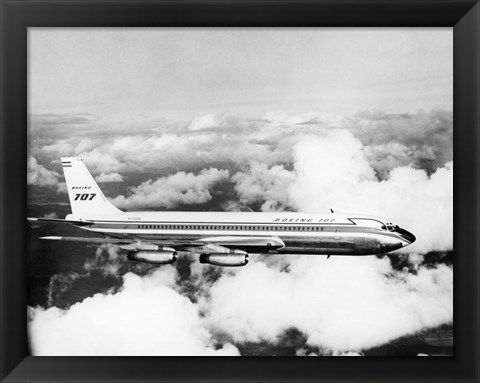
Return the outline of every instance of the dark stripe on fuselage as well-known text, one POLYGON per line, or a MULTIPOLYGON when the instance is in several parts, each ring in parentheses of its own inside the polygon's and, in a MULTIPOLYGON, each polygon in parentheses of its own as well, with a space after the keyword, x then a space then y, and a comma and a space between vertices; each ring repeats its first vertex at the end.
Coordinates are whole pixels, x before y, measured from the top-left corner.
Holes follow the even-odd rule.
MULTIPOLYGON (((346 218, 351 222, 326 222, 318 221, 316 222, 312 219, 301 221, 298 221, 302 219, 282 219, 281 221, 259 222, 231 221, 188 221, 188 223, 184 221, 166 221, 132 220, 92 220, 96 223, 121 224, 157 225, 235 225, 302 225, 306 226, 311 225, 321 225, 344 226, 361 226, 354 222, 354 220, 366 220, 378 222, 382 225, 385 223, 373 218, 346 218)), ((335 218, 322 218, 318 220, 332 220, 335 218)))
POLYGON ((211 228, 199 228, 199 226, 215 226, 213 225, 174 225, 177 226, 184 226, 184 228, 138 228, 143 225, 131 223, 127 225, 114 224, 108 225, 104 224, 100 225, 96 224, 90 225, 88 229, 93 229, 114 236, 125 238, 125 235, 130 235, 136 238, 153 239, 161 239, 179 237, 192 240, 211 236, 237 236, 241 237, 246 235, 261 236, 266 236, 270 235, 284 237, 286 235, 296 233, 295 238, 312 238, 314 233, 323 233, 322 237, 329 233, 340 236, 347 233, 352 234, 376 234, 383 235, 394 238, 398 238, 398 234, 377 228, 365 227, 355 225, 343 226, 339 227, 315 225, 306 226, 284 225, 271 225, 267 226, 255 225, 223 225, 224 228, 219 227, 211 228), (110 230, 121 230, 118 232, 114 232, 110 230))
POLYGON ((188 223, 181 221, 122 221, 100 220, 92 220, 96 223, 115 224, 153 225, 298 225, 309 226, 327 225, 350 226, 359 226, 354 223, 338 222, 340 223, 332 222, 262 222, 255 222, 229 221, 188 221, 188 223))

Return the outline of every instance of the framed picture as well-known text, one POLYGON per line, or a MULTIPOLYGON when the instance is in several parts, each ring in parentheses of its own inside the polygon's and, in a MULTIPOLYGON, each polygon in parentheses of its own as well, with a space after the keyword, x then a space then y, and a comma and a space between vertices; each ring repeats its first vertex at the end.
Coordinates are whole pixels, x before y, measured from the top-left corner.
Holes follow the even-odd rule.
POLYGON ((35 2, 2 1, 2 155, 1 190, 2 328, 1 381, 191 380, 200 381, 396 380, 478 381, 479 316, 478 169, 480 7, 477 1, 279 2, 55 2, 42 0, 35 2), (304 358, 300 356, 360 356, 364 358, 304 358), (264 356, 256 358, 215 358, 211 356, 264 356))

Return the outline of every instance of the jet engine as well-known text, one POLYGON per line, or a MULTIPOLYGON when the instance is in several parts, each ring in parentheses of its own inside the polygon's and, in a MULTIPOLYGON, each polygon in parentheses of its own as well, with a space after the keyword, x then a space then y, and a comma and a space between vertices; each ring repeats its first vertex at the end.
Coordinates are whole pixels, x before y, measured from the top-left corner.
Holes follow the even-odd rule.
POLYGON ((201 254, 199 258, 200 263, 204 264, 208 264, 220 266, 245 266, 248 262, 249 258, 249 254, 240 254, 232 253, 228 254, 222 253, 212 253, 210 254, 201 254))
POLYGON ((128 252, 127 257, 128 260, 141 262, 153 264, 170 264, 174 262, 177 258, 177 254, 175 250, 171 248, 171 251, 132 251, 128 252))

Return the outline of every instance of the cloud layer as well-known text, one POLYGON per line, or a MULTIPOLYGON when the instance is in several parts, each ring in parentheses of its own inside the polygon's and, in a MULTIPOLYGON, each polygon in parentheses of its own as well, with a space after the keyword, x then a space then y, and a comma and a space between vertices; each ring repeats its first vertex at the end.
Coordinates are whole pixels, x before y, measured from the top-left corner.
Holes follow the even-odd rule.
POLYGON ((34 355, 132 355, 136 356, 157 355, 213 355, 217 356, 228 355, 238 355, 238 350, 230 344, 216 345, 207 329, 203 326, 198 307, 171 288, 175 281, 173 268, 158 270, 146 277, 142 278, 129 272, 123 276, 123 287, 120 292, 113 294, 97 294, 65 310, 54 307, 44 310, 40 308, 30 308, 29 328, 31 347, 34 355))
MULTIPOLYGON (((38 307, 29 309, 29 332, 33 355, 239 355, 237 348, 246 342, 267 342, 274 344, 280 342, 288 329, 295 328, 305 335, 305 347, 316 349, 319 354, 341 354, 361 351, 390 341, 399 337, 453 321, 453 273, 451 267, 439 263, 434 268, 419 264, 418 257, 412 260, 412 266, 416 265, 416 271, 395 270, 388 258, 362 257, 358 258, 334 257, 328 260, 324 257, 307 256, 288 259, 274 257, 254 259, 248 267, 232 270, 220 269, 192 263, 189 278, 181 277, 172 266, 154 269, 143 277, 130 272, 123 275, 122 286, 119 290, 96 294, 63 310, 56 307, 45 309, 38 307)), ((96 257, 93 261, 105 263, 96 257)))
POLYGON ((372 111, 340 116, 317 112, 295 116, 277 110, 249 120, 227 115, 208 115, 182 122, 165 120, 137 122, 105 121, 92 116, 32 116, 32 136, 27 178, 28 184, 59 190, 60 156, 80 155, 99 182, 116 182, 116 194, 108 194, 115 205, 127 210, 174 209, 180 206, 213 202, 217 191, 231 190, 233 195, 224 205, 232 209, 247 205, 263 211, 270 211, 351 212, 382 216, 414 233, 418 241, 405 249, 408 254, 396 253, 390 258, 301 256, 253 256, 245 268, 224 269, 203 265, 182 256, 173 266, 143 268, 125 261, 124 256, 112 247, 101 248, 74 273, 52 277, 51 282, 63 294, 68 291, 70 281, 91 277, 94 272, 118 281, 119 288, 103 291, 62 309, 52 293, 47 308, 29 308, 29 332, 33 353, 40 355, 238 355, 242 345, 249 342, 279 343, 292 328, 306 337, 297 354, 359 355, 364 350, 421 330, 453 322, 453 268, 444 264, 425 264, 423 255, 431 251, 447 251, 453 249, 453 185, 452 112, 433 110, 407 114, 394 114, 372 111), (397 259, 408 265, 404 270, 396 268, 397 259), (146 176, 142 179, 132 178, 131 174, 146 176))
POLYGON ((333 115, 321 112, 312 112, 300 115, 289 115, 280 111, 268 112, 263 116, 247 119, 225 114, 201 116, 190 121, 152 120, 118 121, 112 117, 49 115, 32 115, 29 132, 30 154, 41 164, 48 167, 62 156, 80 156, 89 159, 88 163, 95 175, 102 173, 111 173, 156 171, 160 168, 172 166, 181 169, 219 162, 232 162, 241 167, 253 161, 269 165, 290 164, 293 160, 292 147, 307 136, 323 134, 326 129, 340 129, 349 131, 361 142, 370 164, 381 180, 395 167, 406 166, 425 169, 429 174, 453 159, 452 145, 453 129, 453 116, 451 111, 433 110, 414 113, 393 114, 377 111, 360 112, 352 115, 333 115))
POLYGON ((208 301, 208 318, 214 328, 229 335, 236 342, 257 342, 263 340, 276 342, 281 334, 289 328, 295 328, 307 335, 307 345, 339 351, 360 350, 382 344, 406 334, 413 333, 427 327, 434 327, 452 320, 452 269, 440 264, 436 269, 420 268, 417 274, 395 272, 387 258, 380 260, 373 257, 355 258, 339 257, 330 262, 325 257, 298 257, 285 272, 259 261, 233 275, 225 275, 212 287, 208 301))

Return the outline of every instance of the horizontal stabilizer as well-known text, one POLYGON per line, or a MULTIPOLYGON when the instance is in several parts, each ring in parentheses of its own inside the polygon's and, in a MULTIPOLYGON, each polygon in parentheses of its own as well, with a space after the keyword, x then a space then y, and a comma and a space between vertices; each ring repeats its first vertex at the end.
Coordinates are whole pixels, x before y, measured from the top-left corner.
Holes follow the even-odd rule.
POLYGON ((52 236, 48 236, 44 237, 40 237, 40 239, 49 240, 65 241, 82 242, 100 244, 115 244, 119 245, 128 244, 135 242, 130 239, 123 239, 109 238, 75 237, 52 236))
POLYGON ((84 220, 68 220, 64 219, 48 218, 37 218, 27 217, 27 221, 32 222, 42 222, 59 223, 63 223, 72 224, 78 226, 88 226, 93 224, 93 222, 92 221, 84 220))

